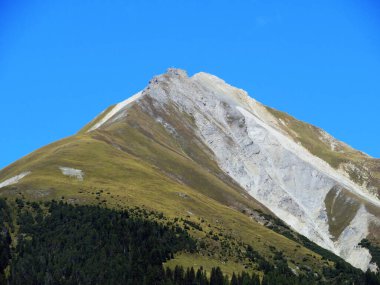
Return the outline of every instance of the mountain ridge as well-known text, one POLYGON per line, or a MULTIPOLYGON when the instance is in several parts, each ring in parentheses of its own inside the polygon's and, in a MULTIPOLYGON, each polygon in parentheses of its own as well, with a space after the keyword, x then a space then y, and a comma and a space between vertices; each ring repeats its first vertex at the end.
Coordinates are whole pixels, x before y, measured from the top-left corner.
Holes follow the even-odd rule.
MULTIPOLYGON (((27 170, 32 172, 13 185, 7 185, 0 192, 12 195, 12 188, 21 189, 32 185, 40 195, 48 197, 59 191, 51 188, 72 186, 76 188, 90 179, 93 186, 100 182, 108 185, 107 179, 122 180, 128 184, 128 179, 122 179, 122 172, 113 177, 111 172, 108 178, 94 169, 108 173, 103 166, 86 165, 85 161, 90 159, 90 153, 84 156, 86 145, 91 145, 100 153, 105 152, 105 156, 98 155, 99 162, 107 162, 109 169, 114 169, 114 161, 107 161, 108 157, 118 156, 135 162, 129 166, 130 171, 139 163, 143 163, 145 171, 163 178, 168 182, 196 189, 203 195, 230 207, 243 210, 252 206, 276 215, 298 232, 346 259, 351 264, 364 270, 368 268, 375 270, 377 266, 371 262, 370 252, 358 244, 365 238, 370 237, 376 242, 379 214, 378 207, 380 203, 375 195, 379 188, 351 181, 350 175, 344 177, 344 169, 336 168, 303 139, 300 130, 288 125, 297 123, 291 117, 270 109, 250 97, 244 90, 233 87, 217 77, 202 72, 189 77, 185 71, 177 69, 169 69, 167 73, 154 77, 146 88, 124 101, 107 109, 79 132, 76 137, 66 139, 64 144, 57 144, 47 152, 43 149, 0 172, 1 183, 27 170), (73 170, 84 170, 83 182, 70 175, 60 172, 59 167, 65 167, 73 170), (47 176, 60 177, 55 181, 45 181, 47 176), (347 218, 347 211, 355 214, 347 218), (209 185, 206 191, 202 185, 209 185)), ((329 135, 321 136, 330 144, 329 135)), ((313 138, 316 131, 312 130, 308 138, 313 138)), ((362 159, 359 154, 355 154, 355 159, 362 159)), ((120 159, 120 167, 125 161, 120 159)), ((186 211, 193 212, 194 208, 186 211)))

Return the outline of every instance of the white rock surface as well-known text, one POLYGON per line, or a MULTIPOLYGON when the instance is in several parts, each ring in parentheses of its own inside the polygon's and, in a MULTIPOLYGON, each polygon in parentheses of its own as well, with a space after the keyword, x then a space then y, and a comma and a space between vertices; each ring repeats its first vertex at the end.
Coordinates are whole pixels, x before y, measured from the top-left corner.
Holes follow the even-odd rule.
POLYGON ((127 99, 122 102, 119 103, 110 111, 98 122, 92 127, 87 131, 89 132, 97 129, 112 118, 113 117, 120 111, 133 102, 140 98, 142 94, 142 92, 139 92, 127 99))
POLYGON ((71 168, 67 167, 59 167, 60 171, 61 169, 62 174, 66 176, 73 177, 80 181, 83 181, 84 176, 84 172, 82 170, 78 169, 71 168))
POLYGON ((17 175, 4 181, 0 183, 0 189, 4 187, 18 183, 20 180, 31 173, 30 171, 26 171, 28 172, 24 172, 17 175))
POLYGON ((346 260, 354 266, 359 268, 365 271, 369 268, 372 257, 369 252, 368 249, 357 246, 352 247, 349 245, 356 245, 360 243, 363 239, 367 237, 369 221, 373 215, 368 214, 364 206, 361 206, 355 217, 350 224, 341 234, 336 244, 337 249, 341 256, 345 257, 346 260))

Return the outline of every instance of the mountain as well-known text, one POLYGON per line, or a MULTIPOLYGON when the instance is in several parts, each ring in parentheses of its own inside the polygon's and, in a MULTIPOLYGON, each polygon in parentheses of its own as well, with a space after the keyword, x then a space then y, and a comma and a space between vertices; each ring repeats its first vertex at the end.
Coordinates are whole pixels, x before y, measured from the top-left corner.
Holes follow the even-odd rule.
POLYGON ((224 264, 225 270, 232 268, 239 270, 252 266, 241 261, 233 250, 226 250, 219 238, 224 237, 231 242, 231 246, 240 242, 251 245, 264 258, 273 261, 278 251, 285 256, 288 266, 297 274, 311 270, 322 276, 326 266, 339 263, 337 255, 353 266, 362 270, 377 271, 376 254, 380 239, 380 160, 371 157, 337 140, 319 128, 297 120, 286 114, 263 105, 250 97, 245 91, 231 86, 215 76, 201 72, 190 77, 181 69, 169 69, 167 73, 154 77, 146 88, 124 101, 108 108, 76 134, 51 144, 32 153, 0 171, 0 197, 38 201, 61 200, 73 205, 100 205, 112 209, 124 209, 135 206, 161 212, 169 218, 182 218, 195 227, 189 230, 193 237, 206 243, 206 250, 190 257, 185 253, 168 262, 183 264, 195 259, 202 263, 224 264), (202 230, 197 230, 198 224, 202 226, 202 230))

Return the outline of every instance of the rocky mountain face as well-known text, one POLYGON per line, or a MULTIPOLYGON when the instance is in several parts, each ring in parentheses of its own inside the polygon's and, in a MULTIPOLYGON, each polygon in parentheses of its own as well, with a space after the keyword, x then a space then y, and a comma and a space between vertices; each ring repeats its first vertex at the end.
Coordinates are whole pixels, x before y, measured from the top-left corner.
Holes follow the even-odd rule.
MULTIPOLYGON (((100 157, 104 147, 115 156, 129 155, 138 162, 146 163, 171 183, 196 189, 201 194, 231 208, 248 212, 254 208, 274 214, 293 229, 319 245, 331 251, 356 267, 364 270, 377 268, 368 249, 359 245, 364 238, 376 243, 380 242, 380 202, 378 198, 380 190, 380 162, 338 141, 322 130, 297 120, 288 115, 265 106, 253 99, 243 90, 231 86, 215 76, 205 73, 198 73, 190 77, 183 70, 169 69, 167 73, 154 77, 145 89, 123 102, 109 108, 96 118, 75 136, 76 140, 68 139, 34 153, 0 172, 0 186, 7 195, 33 185, 34 195, 47 196, 55 195, 57 189, 66 183, 64 176, 72 179, 70 183, 76 187, 82 187, 80 183, 100 184, 107 180, 121 179, 125 172, 109 171, 114 165, 106 167, 110 154, 100 157), (92 155, 75 155, 73 149, 86 148, 86 143, 96 147, 92 155), (84 161, 99 155, 99 165, 87 165, 84 161), (53 182, 45 180, 48 175, 61 176, 54 180, 55 187, 47 186, 53 182)), ((186 211, 191 214, 202 209, 194 207, 186 211)), ((179 196, 186 199, 186 195, 181 190, 179 196)))

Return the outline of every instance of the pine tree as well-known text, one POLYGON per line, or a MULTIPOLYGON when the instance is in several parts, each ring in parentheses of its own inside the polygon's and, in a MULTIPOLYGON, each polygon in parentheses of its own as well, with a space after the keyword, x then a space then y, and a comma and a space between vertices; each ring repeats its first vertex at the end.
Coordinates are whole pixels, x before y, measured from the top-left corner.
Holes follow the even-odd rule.
POLYGON ((210 285, 223 285, 224 283, 224 277, 222 272, 220 268, 218 267, 216 268, 212 268, 210 280, 210 285))
POLYGON ((260 280, 258 275, 254 274, 252 276, 252 285, 260 285, 260 280))
POLYGON ((231 280, 230 285, 239 285, 238 280, 235 273, 233 273, 231 280))

